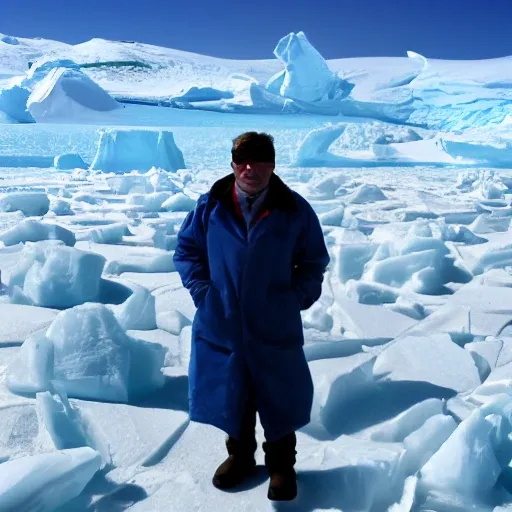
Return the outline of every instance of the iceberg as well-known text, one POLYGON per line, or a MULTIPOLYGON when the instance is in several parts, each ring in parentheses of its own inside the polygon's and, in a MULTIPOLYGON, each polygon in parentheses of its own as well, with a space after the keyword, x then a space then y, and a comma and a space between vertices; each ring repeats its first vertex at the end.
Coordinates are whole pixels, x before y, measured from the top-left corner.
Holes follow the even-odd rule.
POLYGON ((298 167, 315 167, 330 166, 339 167, 343 165, 343 157, 330 153, 329 149, 333 142, 339 138, 346 130, 346 123, 341 124, 331 125, 311 130, 302 141, 298 149, 294 165, 298 167))
POLYGON ((268 79, 265 85, 265 89, 270 93, 276 95, 280 95, 281 87, 283 86, 284 80, 286 74, 286 70, 280 70, 268 79))
POLYGON ((80 65, 70 59, 62 58, 56 58, 50 55, 44 55, 35 62, 32 65, 28 71, 24 83, 25 83, 32 88, 40 81, 46 77, 51 71, 59 68, 80 71, 80 65))
MULTIPOLYGON (((333 99, 338 91, 341 81, 329 68, 326 62, 320 54, 310 43, 303 32, 289 34, 280 40, 274 50, 275 56, 282 61, 285 67, 285 74, 280 89, 281 96, 306 102, 315 102, 324 99, 333 99)), ((271 82, 270 86, 275 89, 275 82, 271 82)))
MULTIPOLYGON (((442 136, 438 134, 427 139, 415 139, 410 135, 411 141, 393 142, 386 136, 377 138, 377 142, 363 149, 345 150, 343 154, 336 154, 328 150, 334 141, 341 136, 346 129, 346 123, 330 124, 323 127, 313 129, 305 136, 298 149, 294 165, 301 167, 346 167, 413 166, 423 165, 480 167, 487 166, 509 168, 511 164, 510 153, 511 142, 507 139, 497 137, 490 142, 485 137, 468 140, 463 136, 450 133, 442 136)), ((493 184, 488 190, 482 189, 482 197, 487 198, 503 197, 503 186, 501 190, 493 184)), ((408 135, 402 135, 400 139, 406 139, 408 135)), ((468 184, 457 184, 458 188, 468 184)))
POLYGON ((27 102, 27 108, 36 122, 56 122, 82 118, 93 112, 108 112, 121 107, 120 103, 115 100, 103 89, 80 70, 64 68, 54 68, 35 86, 27 102))
POLYGON ((428 65, 409 85, 414 94, 415 107, 408 120, 412 124, 426 126, 432 129, 451 131, 497 126, 505 121, 512 111, 512 105, 510 93, 510 57, 496 59, 465 61, 428 60, 428 65))
POLYGON ((182 153, 174 141, 174 137, 172 131, 143 129, 106 129, 101 134, 95 157, 91 165, 91 169, 117 173, 125 173, 135 170, 146 172, 156 167, 169 171, 175 171, 186 168, 182 153))
POLYGON ((32 123, 36 121, 27 109, 27 102, 31 92, 28 89, 17 84, 12 84, 1 89, 0 90, 0 110, 16 121, 22 123, 32 123))

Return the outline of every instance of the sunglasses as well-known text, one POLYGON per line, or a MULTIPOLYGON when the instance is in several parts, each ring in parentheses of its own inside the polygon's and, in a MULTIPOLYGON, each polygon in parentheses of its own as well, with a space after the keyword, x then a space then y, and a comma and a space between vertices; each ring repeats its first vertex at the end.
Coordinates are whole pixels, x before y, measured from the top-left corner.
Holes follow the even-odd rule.
POLYGON ((231 163, 232 167, 237 169, 238 170, 242 170, 248 166, 250 164, 251 168, 256 170, 260 169, 262 170, 275 165, 271 162, 258 162, 247 160, 246 161, 240 162, 233 162, 231 163))

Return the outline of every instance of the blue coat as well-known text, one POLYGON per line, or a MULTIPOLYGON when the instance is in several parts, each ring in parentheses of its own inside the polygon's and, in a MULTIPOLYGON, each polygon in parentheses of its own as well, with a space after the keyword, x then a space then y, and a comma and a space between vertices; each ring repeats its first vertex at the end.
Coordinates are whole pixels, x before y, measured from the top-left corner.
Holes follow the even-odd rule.
POLYGON ((313 384, 303 349, 304 338, 300 311, 307 309, 320 297, 323 277, 329 258, 318 218, 306 200, 290 189, 273 174, 261 214, 248 231, 241 215, 234 191, 234 174, 215 183, 210 192, 200 197, 194 211, 187 216, 180 230, 174 260, 184 286, 189 290, 197 308, 192 330, 192 347, 189 374, 190 417, 194 421, 214 425, 234 437, 238 437, 242 415, 249 391, 253 390, 259 415, 268 441, 277 440, 309 423, 313 394, 313 384))

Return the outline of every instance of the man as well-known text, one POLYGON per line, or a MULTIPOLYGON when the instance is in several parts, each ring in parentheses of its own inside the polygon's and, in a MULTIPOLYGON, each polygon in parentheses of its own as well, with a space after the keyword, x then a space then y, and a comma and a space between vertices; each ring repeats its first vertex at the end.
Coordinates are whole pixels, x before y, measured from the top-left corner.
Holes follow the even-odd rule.
POLYGON ((227 449, 229 457, 216 471, 212 483, 221 490, 235 487, 254 471, 256 446, 255 431, 257 411, 265 433, 265 463, 270 475, 269 500, 292 500, 297 493, 295 465, 296 431, 309 422, 313 395, 313 384, 303 350, 303 332, 300 311, 308 309, 320 296, 323 277, 329 258, 318 218, 307 201, 290 189, 275 175, 275 151, 272 137, 263 133, 247 132, 233 140, 231 165, 234 172, 215 183, 208 193, 200 197, 194 211, 187 216, 180 230, 174 260, 184 286, 189 290, 197 308, 194 320, 189 380, 190 416, 192 420, 217 426, 228 434, 227 449))

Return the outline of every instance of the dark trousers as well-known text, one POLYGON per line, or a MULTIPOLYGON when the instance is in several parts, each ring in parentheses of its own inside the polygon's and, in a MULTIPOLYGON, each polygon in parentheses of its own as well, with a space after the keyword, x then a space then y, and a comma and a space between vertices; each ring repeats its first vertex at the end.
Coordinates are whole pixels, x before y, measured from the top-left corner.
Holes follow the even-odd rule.
MULTIPOLYGON (((253 391, 249 395, 242 418, 239 438, 228 437, 226 444, 229 455, 243 458, 250 461, 254 459, 254 454, 257 448, 256 435, 255 433, 257 409, 253 391)), ((270 472, 292 469, 296 461, 296 434, 293 432, 276 441, 263 443, 263 448, 265 455, 265 465, 270 472)))

